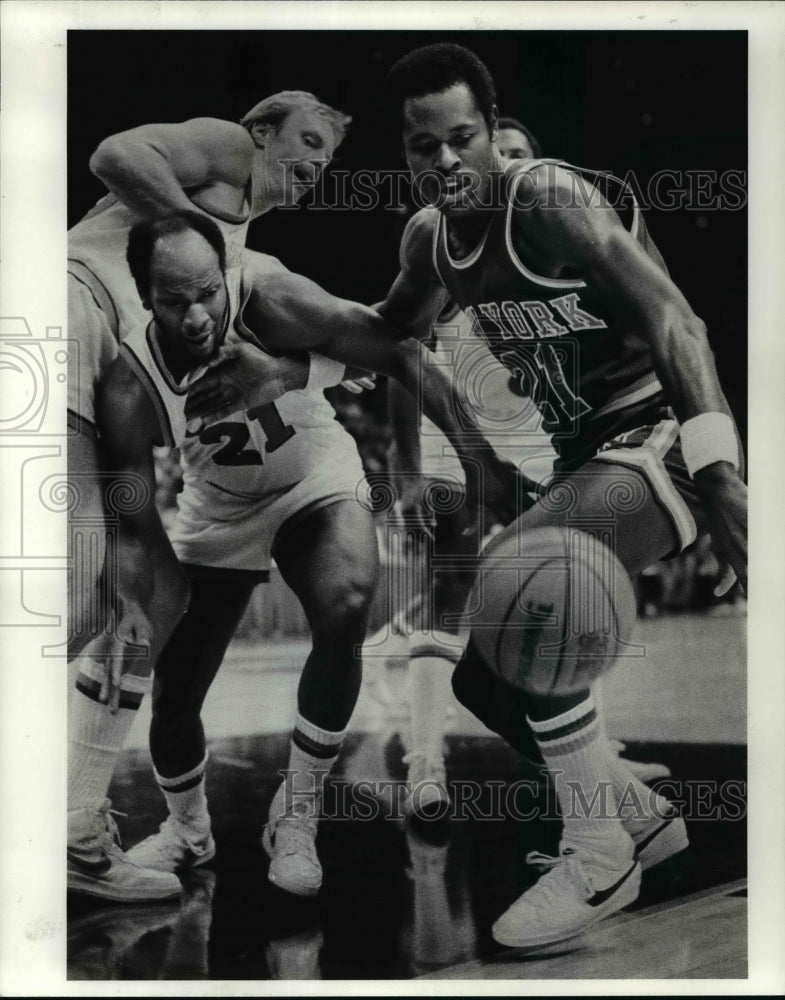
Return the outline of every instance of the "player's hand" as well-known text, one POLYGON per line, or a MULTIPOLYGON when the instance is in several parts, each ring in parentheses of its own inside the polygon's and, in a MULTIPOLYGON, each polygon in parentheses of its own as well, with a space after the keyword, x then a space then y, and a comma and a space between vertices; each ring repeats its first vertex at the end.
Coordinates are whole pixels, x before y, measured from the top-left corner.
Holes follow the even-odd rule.
POLYGON ((433 536, 435 518, 433 509, 428 502, 428 492, 431 481, 417 472, 399 472, 394 476, 399 499, 397 505, 398 513, 408 529, 415 532, 418 537, 433 536))
POLYGON ((104 666, 104 675, 98 698, 101 703, 107 704, 112 714, 118 712, 122 678, 134 663, 146 657, 149 651, 150 629, 148 618, 139 604, 128 598, 119 598, 120 609, 112 609, 110 622, 106 630, 85 647, 83 653, 104 666))
POLYGON ((747 584, 747 488, 733 468, 725 463, 717 463, 695 472, 694 481, 708 517, 713 549, 720 565, 720 578, 714 592, 716 596, 721 596, 728 592, 737 578, 746 594, 747 584))
POLYGON ((189 389, 185 412, 187 419, 202 418, 207 425, 237 412, 273 402, 286 392, 296 388, 304 388, 307 383, 309 371, 308 357, 283 356, 275 357, 250 344, 234 343, 223 346, 207 373, 189 389))
POLYGON ((484 505, 502 525, 507 525, 522 513, 530 508, 545 491, 545 487, 525 475, 511 462, 500 459, 491 453, 487 453, 482 457, 479 469, 467 470, 467 504, 479 511, 484 505))
POLYGON ((340 383, 343 388, 354 394, 359 394, 366 390, 371 390, 375 388, 376 380, 376 373, 358 378, 345 381, 340 383))

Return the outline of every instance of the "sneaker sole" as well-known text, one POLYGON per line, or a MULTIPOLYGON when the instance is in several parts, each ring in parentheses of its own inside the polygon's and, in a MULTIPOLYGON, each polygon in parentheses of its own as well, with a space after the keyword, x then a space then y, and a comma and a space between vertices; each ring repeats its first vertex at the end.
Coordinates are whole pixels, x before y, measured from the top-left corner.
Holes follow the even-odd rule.
MULTIPOLYGON (((276 877, 271 870, 268 874, 268 880, 278 888, 297 896, 310 897, 317 895, 321 887, 321 881, 316 885, 292 881, 282 880, 276 877)), ((272 860, 274 855, 271 837, 268 824, 264 829, 261 840, 262 846, 269 858, 272 860)))
POLYGON ((192 852, 190 857, 172 867, 157 864, 154 859, 145 858, 144 854, 134 854, 135 849, 131 848, 126 854, 127 859, 138 867, 144 868, 168 874, 175 874, 179 871, 188 871, 209 863, 216 856, 216 846, 213 841, 206 850, 198 855, 192 852))
POLYGON ((640 841, 636 842, 635 853, 635 858, 640 864, 642 870, 646 870, 664 861, 687 848, 689 843, 685 822, 681 817, 675 817, 665 823, 640 841))
POLYGON ((452 804, 448 793, 437 792, 434 787, 429 794, 424 794, 417 796, 411 795, 405 800, 404 811, 407 816, 412 816, 424 820, 432 821, 443 817, 452 804))
POLYGON ((634 902, 640 893, 641 867, 636 863, 623 883, 611 897, 595 908, 581 926, 559 934, 554 932, 548 935, 529 935, 524 937, 505 932, 504 928, 499 928, 494 924, 492 934, 494 940, 504 946, 514 948, 537 948, 567 942, 579 937, 588 929, 600 921, 634 902))
POLYGON ((127 888, 121 889, 116 886, 92 876, 77 872, 67 871, 67 890, 74 893, 121 903, 132 903, 161 901, 179 897, 181 893, 181 886, 178 880, 173 876, 175 885, 171 883, 153 887, 132 889, 127 888))

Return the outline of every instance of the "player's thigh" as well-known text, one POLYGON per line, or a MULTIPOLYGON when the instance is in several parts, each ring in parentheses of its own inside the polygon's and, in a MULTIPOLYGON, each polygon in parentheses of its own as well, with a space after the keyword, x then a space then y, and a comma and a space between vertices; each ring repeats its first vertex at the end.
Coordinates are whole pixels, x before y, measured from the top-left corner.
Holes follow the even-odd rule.
POLYGON ((285 581, 297 595, 311 624, 339 621, 349 613, 364 614, 376 586, 379 562, 375 528, 371 511, 354 499, 339 499, 334 502, 316 507, 284 524, 277 534, 273 547, 273 555, 285 581))
POLYGON ((188 611, 181 619, 163 650, 156 666, 155 699, 159 710, 169 706, 200 705, 219 668, 259 578, 258 574, 216 570, 208 567, 184 566, 191 590, 188 611))
POLYGON ((673 520, 655 493, 647 476, 639 470, 604 461, 594 461, 587 464, 567 478, 555 484, 534 506, 492 539, 484 551, 487 555, 511 535, 521 535, 525 545, 525 533, 537 528, 552 527, 567 527, 595 534, 612 547, 626 571, 633 576, 653 563, 680 549, 681 543, 673 520))

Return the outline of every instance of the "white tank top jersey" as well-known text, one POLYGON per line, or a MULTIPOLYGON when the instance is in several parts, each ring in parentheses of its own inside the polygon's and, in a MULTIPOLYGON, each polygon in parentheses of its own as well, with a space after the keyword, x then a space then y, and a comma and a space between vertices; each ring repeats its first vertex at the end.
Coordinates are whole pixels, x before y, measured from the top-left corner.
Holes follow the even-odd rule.
MULTIPOLYGON (((68 233, 68 270, 88 286, 108 318, 116 337, 121 341, 142 323, 149 321, 150 313, 143 308, 126 260, 126 252, 129 232, 137 217, 112 194, 107 194, 68 233)), ((245 245, 250 215, 250 201, 247 210, 242 217, 222 217, 210 214, 225 236, 228 269, 239 265, 245 245)))
MULTIPOLYGON (((257 500, 299 482, 318 463, 340 461, 344 444, 356 455, 353 440, 336 420, 335 412, 320 388, 289 391, 271 404, 234 414, 206 427, 201 419, 186 421, 185 408, 188 389, 207 370, 203 365, 178 384, 166 368, 157 340, 153 322, 137 327, 121 345, 120 353, 145 386, 157 414, 165 445, 180 448, 184 487, 197 493, 210 486, 232 498, 257 500)), ((248 259, 242 267, 232 268, 226 275, 229 303, 229 323, 224 343, 251 342, 264 349, 243 322, 242 312, 251 290, 248 259)), ((277 259, 254 253, 252 267, 257 272, 266 265, 278 271, 280 265, 277 259)), ((336 366, 335 384, 344 376, 344 370, 336 366)))
MULTIPOLYGON (((495 358, 483 340, 474 333, 470 321, 463 312, 457 311, 450 320, 433 324, 434 342, 431 347, 436 364, 451 375, 461 395, 486 438, 500 455, 518 465, 525 461, 524 471, 534 480, 543 481, 550 476, 555 455, 548 437, 540 428, 541 418, 531 401, 514 393, 509 386, 510 375, 495 358)), ((421 422, 421 461, 423 473, 429 477, 464 481, 464 474, 456 453, 443 433, 423 415, 421 422)))

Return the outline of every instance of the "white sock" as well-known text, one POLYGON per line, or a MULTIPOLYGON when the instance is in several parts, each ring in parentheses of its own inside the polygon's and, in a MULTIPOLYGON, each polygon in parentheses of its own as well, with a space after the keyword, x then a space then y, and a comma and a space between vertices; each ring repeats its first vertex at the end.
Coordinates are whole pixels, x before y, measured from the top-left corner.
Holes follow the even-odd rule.
POLYGON ((448 710, 453 701, 451 678, 455 666, 462 652, 461 644, 457 637, 446 633, 436 632, 432 634, 416 633, 411 637, 409 667, 409 695, 411 707, 411 751, 425 751, 435 756, 442 757, 445 728, 448 710))
POLYGON ((120 706, 116 714, 111 713, 108 706, 97 701, 104 674, 104 666, 87 657, 81 657, 75 688, 69 705, 68 716, 68 811, 84 808, 98 811, 106 798, 116 763, 144 694, 151 687, 151 678, 125 674, 121 681, 120 706))
POLYGON ((205 773, 208 757, 207 753, 202 762, 190 771, 176 777, 164 777, 155 771, 156 779, 163 794, 178 833, 193 846, 197 845, 210 833, 210 819, 205 788, 205 773))
POLYGON ((325 779, 338 757, 346 731, 333 732, 322 729, 298 713, 290 745, 290 751, 286 784, 293 797, 310 800, 314 816, 318 814, 320 800, 325 779))
POLYGON ((606 742, 598 721, 592 695, 582 703, 552 719, 537 721, 528 720, 554 783, 564 823, 562 842, 624 862, 632 858, 634 845, 616 817, 616 806, 607 759, 606 742))

